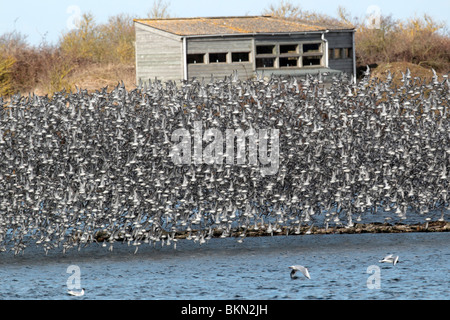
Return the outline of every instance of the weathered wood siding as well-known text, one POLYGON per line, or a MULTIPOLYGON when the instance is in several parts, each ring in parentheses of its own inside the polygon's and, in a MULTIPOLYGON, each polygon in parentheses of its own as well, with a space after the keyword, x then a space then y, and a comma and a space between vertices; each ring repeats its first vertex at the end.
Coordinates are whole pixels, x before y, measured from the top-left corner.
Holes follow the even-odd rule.
POLYGON ((253 50, 252 39, 250 38, 233 39, 213 38, 208 38, 204 39, 188 39, 187 48, 188 54, 195 53, 203 53, 232 52, 236 52, 249 51, 253 50))
MULTIPOLYGON (((352 32, 335 32, 331 31, 324 36, 327 40, 329 49, 342 48, 353 48, 352 37, 352 32)), ((334 69, 340 70, 349 74, 353 74, 353 54, 351 58, 341 59, 333 59, 329 58, 329 68, 334 69)))
POLYGON ((330 49, 331 48, 347 48, 352 47, 352 32, 335 32, 331 31, 325 34, 326 41, 327 40, 329 44, 330 49))
POLYGON ((339 59, 329 60, 329 68, 333 69, 340 70, 349 74, 353 74, 353 59, 349 58, 347 59, 339 59))
POLYGON ((262 35, 256 36, 255 40, 256 44, 262 44, 266 42, 269 43, 289 43, 291 42, 296 43, 314 41, 320 41, 321 39, 321 34, 319 33, 315 33, 313 34, 303 34, 281 35, 276 35, 272 36, 266 35, 262 35))
MULTIPOLYGON (((204 54, 208 55, 210 53, 227 53, 227 63, 215 63, 193 64, 188 64, 188 78, 211 78, 222 79, 226 76, 230 76, 236 70, 240 79, 247 79, 252 77, 254 73, 253 53, 253 40, 249 38, 238 39, 209 38, 205 39, 188 39, 187 46, 187 54, 204 54), (232 63, 231 58, 231 52, 250 52, 250 61, 246 62, 236 62, 232 63)), ((207 56, 204 62, 208 62, 207 56)))
POLYGON ((227 64, 223 63, 213 64, 207 64, 203 65, 199 64, 192 65, 188 65, 188 78, 207 78, 222 79, 233 74, 236 70, 240 79, 248 79, 252 78, 254 74, 253 67, 252 63, 246 62, 248 63, 239 63, 227 64))
POLYGON ((155 77, 164 82, 170 80, 179 81, 183 79, 183 43, 180 37, 165 35, 161 32, 150 30, 150 28, 137 23, 135 24, 136 32, 136 76, 138 83, 139 80, 146 81, 155 79, 155 77))
MULTIPOLYGON (((298 43, 322 41, 322 33, 312 33, 308 34, 275 35, 263 35, 235 37, 219 37, 187 38, 186 49, 188 54, 205 54, 205 63, 188 64, 186 68, 188 78, 211 78, 222 79, 236 71, 240 79, 248 79, 254 77, 256 73, 256 56, 255 49, 256 45, 267 43, 275 44, 298 43), (208 53, 227 53, 227 61, 223 63, 210 63, 208 53), (232 52, 249 52, 249 62, 232 62, 232 52)), ((182 37, 152 28, 135 22, 136 32, 136 73, 137 81, 157 78, 162 81, 179 81, 183 79, 185 71, 184 67, 185 59, 182 37)), ((352 32, 330 31, 325 36, 329 49, 353 47, 352 32)), ((353 54, 350 58, 340 59, 328 58, 328 68, 353 74, 353 54)), ((265 74, 271 73, 282 74, 302 73, 307 72, 306 68, 295 69, 264 69, 265 74)), ((322 47, 324 59, 328 54, 326 46, 322 47)), ((258 72, 263 71, 258 68, 258 72)))

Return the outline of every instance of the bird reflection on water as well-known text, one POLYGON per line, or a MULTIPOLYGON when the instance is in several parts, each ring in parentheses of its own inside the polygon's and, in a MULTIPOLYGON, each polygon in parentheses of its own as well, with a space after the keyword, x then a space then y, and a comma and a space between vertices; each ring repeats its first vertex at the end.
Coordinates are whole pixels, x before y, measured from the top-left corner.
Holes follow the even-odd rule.
POLYGON ((46 96, 13 96, 10 101, 0 100, 0 250, 21 253, 30 241, 42 246, 45 252, 59 247, 63 252, 97 242, 111 250, 117 240, 139 247, 143 243, 176 246, 178 233, 183 232, 187 238, 202 244, 214 236, 229 237, 235 229, 241 242, 250 230, 264 229, 267 233, 280 232, 284 226, 288 232, 298 234, 301 227, 319 222, 351 226, 367 213, 406 218, 407 211, 414 211, 426 217, 430 210, 442 210, 441 220, 449 206, 448 198, 450 162, 449 81, 435 76, 428 83, 405 73, 400 87, 393 85, 391 76, 384 82, 372 80, 368 71, 363 80, 356 84, 344 75, 333 78, 330 86, 324 86, 320 77, 308 76, 304 79, 276 77, 242 81, 233 75, 219 81, 196 80, 180 83, 152 81, 127 92, 122 83, 110 91, 105 88, 94 93, 79 89, 76 93, 58 92, 50 98, 46 96), (216 128, 223 132, 227 129, 280 129, 278 174, 262 176, 257 165, 203 164, 175 165, 170 158, 172 132, 180 127, 193 131, 193 121, 201 121, 203 129, 216 128))

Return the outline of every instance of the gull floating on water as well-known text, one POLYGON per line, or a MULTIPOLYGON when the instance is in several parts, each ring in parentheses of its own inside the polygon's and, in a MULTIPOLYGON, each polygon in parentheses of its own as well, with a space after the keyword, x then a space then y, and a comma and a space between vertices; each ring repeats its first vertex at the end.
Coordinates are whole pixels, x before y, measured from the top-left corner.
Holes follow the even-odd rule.
POLYGON ((69 295, 74 296, 83 296, 85 294, 85 290, 83 287, 81 291, 79 291, 69 290, 68 293, 69 295))
POLYGON ((293 279, 297 279, 296 272, 299 271, 307 278, 310 279, 310 275, 308 270, 306 267, 299 265, 296 265, 288 267, 293 270, 291 271, 290 276, 293 279))
POLYGON ((380 262, 393 263, 394 266, 398 261, 399 257, 400 256, 395 256, 391 254, 389 255, 388 255, 381 260, 378 261, 380 262))

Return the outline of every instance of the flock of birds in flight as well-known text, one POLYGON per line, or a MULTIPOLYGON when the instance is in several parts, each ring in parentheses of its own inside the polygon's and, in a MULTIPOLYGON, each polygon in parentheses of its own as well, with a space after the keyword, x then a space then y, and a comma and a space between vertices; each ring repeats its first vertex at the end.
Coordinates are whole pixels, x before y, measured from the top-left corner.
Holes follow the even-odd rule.
POLYGON ((153 81, 141 84, 129 92, 121 83, 110 91, 106 88, 92 93, 79 89, 75 92, 58 92, 51 96, 13 96, 10 101, 0 100, 0 251, 23 252, 30 242, 42 246, 45 252, 59 247, 64 252, 74 247, 78 249, 95 242, 112 250, 115 242, 125 242, 137 248, 144 243, 176 246, 178 232, 185 232, 186 238, 202 244, 213 236, 227 237, 237 230, 239 242, 243 240, 249 230, 264 229, 267 234, 286 228, 291 234, 299 234, 302 226, 316 224, 351 226, 364 215, 395 216, 405 220, 408 212, 416 212, 426 219, 430 211, 441 212, 441 221, 449 209, 450 139, 449 81, 435 76, 428 82, 404 73, 401 85, 395 86, 390 74, 385 82, 371 79, 369 69, 361 82, 355 83, 345 75, 333 77, 331 85, 325 86, 320 77, 307 76, 303 79, 276 77, 243 81, 232 75, 222 80, 193 80, 180 83, 153 81), (203 129, 279 129, 279 168, 277 174, 262 176, 258 164, 207 164, 175 165, 169 156, 173 143, 170 138, 173 131, 182 127, 192 131, 194 121, 201 121, 203 129))

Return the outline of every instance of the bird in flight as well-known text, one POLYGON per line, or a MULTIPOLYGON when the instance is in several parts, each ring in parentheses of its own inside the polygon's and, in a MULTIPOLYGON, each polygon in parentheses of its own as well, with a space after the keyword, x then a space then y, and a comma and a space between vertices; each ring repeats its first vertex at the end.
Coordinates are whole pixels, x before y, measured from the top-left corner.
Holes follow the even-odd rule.
POLYGON ((307 278, 310 279, 310 275, 308 270, 306 267, 299 265, 296 265, 288 267, 293 270, 291 271, 290 275, 291 279, 297 279, 296 272, 299 271, 307 278))
POLYGON ((395 256, 391 254, 390 254, 386 256, 381 260, 379 260, 379 262, 392 263, 394 266, 398 261, 399 263, 398 259, 399 261, 399 256, 395 256))

